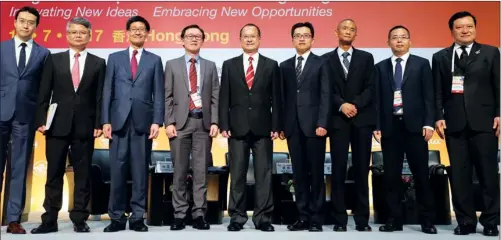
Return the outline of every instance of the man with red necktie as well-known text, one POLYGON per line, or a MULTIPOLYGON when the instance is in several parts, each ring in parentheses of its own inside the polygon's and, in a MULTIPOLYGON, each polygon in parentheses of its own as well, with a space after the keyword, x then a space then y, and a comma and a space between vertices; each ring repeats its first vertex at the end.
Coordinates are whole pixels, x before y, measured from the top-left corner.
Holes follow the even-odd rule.
POLYGON ((271 179, 272 169, 273 140, 277 138, 281 129, 280 122, 281 93, 280 88, 280 70, 277 62, 258 53, 261 34, 259 27, 253 24, 246 24, 240 31, 241 45, 244 53, 237 57, 227 60, 223 63, 221 81, 219 111, 219 124, 222 136, 229 139, 230 173, 231 182, 230 189, 229 212, 231 220, 227 231, 241 231, 248 218, 246 211, 245 194, 246 179, 251 149, 253 156, 253 160, 256 183, 256 204, 252 219, 256 229, 263 231, 275 231, 271 223, 271 214, 273 210, 273 203, 271 179))
POLYGON ((103 100, 102 119, 104 136, 110 140, 110 155, 111 187, 109 205, 109 215, 112 223, 103 230, 107 232, 114 232, 125 230, 127 219, 125 213, 127 202, 126 181, 127 171, 130 167, 132 178, 132 196, 130 202, 132 213, 129 217, 129 229, 140 232, 149 231, 144 222, 144 215, 146 211, 147 177, 148 162, 152 146, 152 140, 158 137, 159 127, 163 126, 164 106, 164 78, 161 57, 143 49, 144 44, 150 30, 150 26, 147 20, 140 16, 134 16, 127 21, 126 28, 131 46, 126 50, 111 54, 108 60, 103 91, 103 100))

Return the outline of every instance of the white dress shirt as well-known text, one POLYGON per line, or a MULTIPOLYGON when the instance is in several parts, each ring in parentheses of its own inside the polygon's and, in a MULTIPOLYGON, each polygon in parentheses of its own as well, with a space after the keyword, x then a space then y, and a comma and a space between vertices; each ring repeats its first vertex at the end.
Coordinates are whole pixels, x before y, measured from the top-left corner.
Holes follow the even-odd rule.
MULTIPOLYGON (((81 52, 80 53, 80 57, 78 58, 79 64, 79 70, 80 82, 82 79, 83 73, 84 71, 85 63, 87 55, 87 51, 85 50, 81 52)), ((75 63, 75 57, 76 51, 75 51, 72 49, 69 50, 70 70, 69 68, 70 72, 71 72, 75 63)))
MULTIPOLYGON (((460 58, 463 50, 461 49, 461 45, 460 45, 456 43, 455 42, 454 49, 454 53, 455 51, 458 57, 459 58, 460 58)), ((470 53, 472 49, 473 43, 472 43, 468 45, 467 45, 465 50, 466 50, 468 55, 470 55, 470 53)))
MULTIPOLYGON (((139 52, 136 54, 136 58, 138 66, 139 66, 140 61, 144 48, 140 48, 136 50, 139 52)), ((129 47, 129 59, 131 62, 133 55, 133 51, 137 49, 134 49, 133 47, 129 47)))
POLYGON ((303 58, 301 65, 302 64, 301 72, 303 72, 306 61, 308 57, 311 52, 309 49, 308 51, 302 54, 303 55, 296 54, 295 62, 295 66, 296 68, 299 62, 298 59, 299 55, 300 56, 304 57, 303 58))
POLYGON ((344 52, 348 52, 349 54, 349 56, 347 58, 351 65, 351 60, 353 53, 353 48, 351 47, 346 51, 345 51, 341 48, 338 47, 337 50, 338 55, 341 65, 345 71, 347 73, 348 73, 348 69, 345 66, 343 62, 344 59, 343 54, 344 52))
MULTIPOLYGON (((243 59, 244 69, 244 73, 245 75, 249 66, 249 57, 251 57, 252 56, 246 53, 243 53, 243 59)), ((254 70, 254 74, 256 72, 259 58, 259 53, 255 53, 252 57, 253 58, 252 65, 254 70)))
MULTIPOLYGON (((20 54, 22 48, 21 45, 24 41, 23 41, 16 36, 14 38, 15 50, 16 58, 16 62, 17 66, 19 66, 19 62, 20 54)), ((25 47, 26 59, 25 66, 27 66, 31 53, 31 51, 33 47, 33 40, 31 39, 26 42, 24 42, 28 45, 25 47)))

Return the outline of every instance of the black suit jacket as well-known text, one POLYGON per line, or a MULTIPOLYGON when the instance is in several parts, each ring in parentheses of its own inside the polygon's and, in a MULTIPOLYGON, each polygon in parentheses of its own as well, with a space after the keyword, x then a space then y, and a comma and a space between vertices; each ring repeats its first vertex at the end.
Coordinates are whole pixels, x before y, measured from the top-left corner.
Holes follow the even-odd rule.
MULTIPOLYGON (((421 133, 424 126, 434 127, 435 119, 434 88, 431 68, 428 60, 424 58, 410 54, 405 66, 401 87, 403 106, 403 116, 406 128, 410 132, 417 133, 421 133)), ((376 107, 378 114, 376 129, 382 131, 385 136, 391 134, 394 117, 393 116, 393 103, 395 87, 393 68, 391 57, 376 64, 375 78, 377 102, 376 107)))
POLYGON ((447 127, 446 131, 450 133, 462 130, 468 122, 472 130, 482 132, 492 132, 493 119, 500 116, 500 53, 498 48, 484 44, 480 44, 475 42, 467 59, 467 65, 464 82, 464 93, 462 97, 451 93, 452 81, 452 74, 451 70, 454 45, 444 49, 434 54, 432 60, 432 67, 436 93, 436 110, 437 120, 445 120, 447 127))
POLYGON ((373 82, 374 64, 374 60, 373 55, 365 51, 353 48, 353 52, 349 66, 347 79, 345 79, 342 65, 337 52, 337 48, 323 56, 329 61, 331 79, 333 88, 332 92, 333 100, 333 121, 332 128, 337 129, 345 127, 352 121, 358 127, 374 126, 376 124, 375 117, 376 112, 374 103, 375 95, 375 87, 373 82), (350 103, 355 105, 358 111, 357 115, 351 119, 346 117, 339 109, 343 103, 350 103))
POLYGON ((245 78, 245 72, 243 62, 243 55, 224 61, 222 68, 222 72, 219 101, 219 122, 221 131, 231 131, 232 136, 237 137, 244 136, 250 132, 258 136, 270 136, 270 131, 280 131, 280 112, 281 102, 280 79, 280 69, 276 61, 259 54, 258 64, 256 69, 252 87, 249 91, 245 78))
POLYGON ((292 134, 293 130, 297 124, 296 121, 299 121, 299 125, 305 136, 310 137, 316 137, 315 131, 317 127, 321 127, 327 130, 331 116, 331 87, 328 74, 329 73, 328 66, 322 58, 310 52, 307 59, 303 62, 304 66, 298 82, 295 69, 296 65, 296 56, 293 57, 281 63, 280 65, 282 76, 282 84, 284 104, 283 113, 283 129, 287 138, 292 134))
POLYGON ((59 103, 51 126, 46 134, 53 136, 67 136, 71 134, 78 138, 83 138, 92 137, 93 133, 93 129, 101 129, 101 108, 102 92, 106 68, 105 60, 89 53, 87 53, 84 70, 79 86, 76 92, 74 90, 71 74, 69 51, 53 54, 52 59, 44 68, 38 101, 37 128, 46 124, 47 111, 50 103, 59 103))

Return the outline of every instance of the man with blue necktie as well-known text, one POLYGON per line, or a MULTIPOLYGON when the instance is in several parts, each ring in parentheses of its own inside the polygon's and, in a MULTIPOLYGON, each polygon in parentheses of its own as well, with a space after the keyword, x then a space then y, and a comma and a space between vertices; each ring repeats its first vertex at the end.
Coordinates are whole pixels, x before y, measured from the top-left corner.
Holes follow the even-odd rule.
POLYGON ((40 14, 34 7, 23 7, 16 12, 14 24, 16 33, 13 39, 1 42, 0 47, 1 51, 0 84, 0 161, 0 192, 2 192, 4 170, 7 158, 8 146, 9 141, 13 142, 10 149, 11 176, 9 189, 14 190, 9 192, 6 212, 8 225, 7 232, 14 234, 26 234, 25 230, 19 222, 24 210, 26 193, 26 176, 28 164, 32 153, 32 149, 35 132, 35 120, 36 104, 43 67, 50 56, 49 50, 35 43, 32 38, 40 22, 40 14))
POLYGON ((149 231, 144 222, 144 216, 146 209, 147 179, 148 162, 152 146, 152 140, 158 137, 159 127, 163 126, 164 106, 164 79, 162 63, 160 57, 143 49, 144 44, 150 30, 150 26, 147 20, 140 16, 134 16, 127 21, 126 28, 131 45, 128 49, 111 54, 108 60, 103 91, 103 135, 110 140, 110 155, 111 187, 109 203, 109 215, 112 223, 103 230, 107 232, 115 232, 125 230, 127 219, 125 215, 127 200, 126 184, 127 170, 129 164, 132 177, 132 196, 130 201, 132 213, 129 217, 129 229, 140 232, 149 231))

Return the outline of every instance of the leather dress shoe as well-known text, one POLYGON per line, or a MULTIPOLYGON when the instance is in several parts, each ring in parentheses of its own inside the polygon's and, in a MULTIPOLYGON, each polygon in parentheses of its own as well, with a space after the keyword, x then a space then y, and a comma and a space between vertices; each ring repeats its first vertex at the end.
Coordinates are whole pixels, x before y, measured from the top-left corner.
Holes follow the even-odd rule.
POLYGON ((31 230, 31 233, 34 234, 44 234, 53 232, 57 232, 58 231, 58 227, 57 223, 46 223, 42 222, 42 224, 35 228, 31 230))
POLYGON ((335 226, 334 224, 333 231, 338 232, 346 232, 347 230, 347 229, 346 225, 336 224, 335 226))
POLYGON ((90 232, 90 229, 86 222, 76 222, 73 224, 73 228, 75 232, 82 232, 80 233, 86 232, 90 232))
POLYGON ((126 226, 126 222, 120 222, 116 220, 111 220, 111 222, 108 226, 104 228, 104 232, 116 232, 125 230, 126 226))
POLYGON ((317 223, 313 223, 310 225, 309 232, 321 232, 323 231, 322 226, 322 225, 317 223))
POLYGON ((476 225, 468 224, 459 224, 454 230, 454 234, 457 235, 467 235, 476 233, 476 225))
POLYGON ((310 227, 310 225, 308 221, 305 221, 299 220, 294 223, 290 225, 287 226, 287 229, 291 231, 297 231, 308 230, 310 227))
POLYGON ((141 219, 133 222, 129 222, 129 229, 138 232, 146 232, 148 231, 148 227, 144 224, 144 220, 141 219))
POLYGON ((426 223, 421 225, 422 232, 428 234, 437 234, 437 230, 433 224, 429 223, 426 223))
POLYGON ((170 228, 170 230, 174 231, 183 230, 185 228, 185 224, 184 219, 178 218, 176 218, 172 224, 170 228))
POLYGON ((499 235, 499 231, 497 227, 498 226, 484 226, 483 233, 483 235, 488 236, 497 236, 499 235))
POLYGON ((198 217, 197 217, 192 224, 192 227, 196 229, 203 230, 209 230, 210 228, 210 226, 205 220, 202 216, 198 217))
POLYGON ((8 232, 6 233, 17 234, 26 234, 26 230, 23 227, 19 222, 13 222, 9 223, 6 231, 8 232))
POLYGON ((230 222, 230 223, 227 228, 228 231, 239 231, 243 229, 243 226, 241 224, 234 222, 230 222))
POLYGON ((356 225, 355 229, 358 231, 364 232, 368 232, 372 231, 372 228, 368 225, 356 225))
POLYGON ((257 230, 260 230, 264 232, 273 232, 274 230, 274 228, 271 223, 269 223, 265 222, 267 223, 262 223, 257 226, 256 227, 257 230))
POLYGON ((397 224, 392 221, 390 221, 385 224, 386 225, 380 226, 379 231, 384 232, 390 232, 399 231, 403 231, 403 226, 401 224, 397 224))

